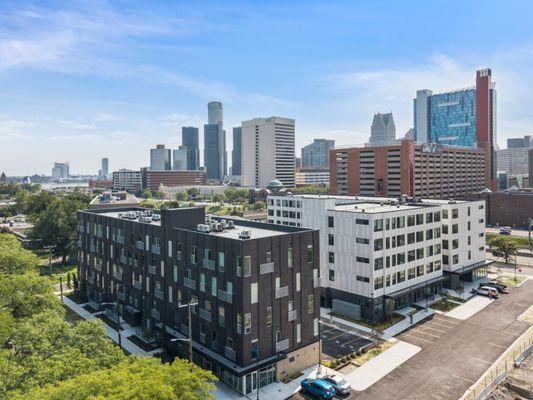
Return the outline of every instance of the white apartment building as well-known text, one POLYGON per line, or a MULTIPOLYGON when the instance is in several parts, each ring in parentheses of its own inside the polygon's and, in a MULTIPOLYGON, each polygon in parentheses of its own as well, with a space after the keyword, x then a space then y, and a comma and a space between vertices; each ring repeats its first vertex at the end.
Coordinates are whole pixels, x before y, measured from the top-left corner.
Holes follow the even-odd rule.
POLYGON ((113 190, 124 190, 132 192, 139 191, 142 187, 142 183, 141 172, 138 170, 121 169, 113 172, 113 190))
POLYGON ((440 292, 443 286, 457 288, 462 280, 474 280, 486 275, 484 244, 484 202, 480 201, 408 200, 400 201, 388 198, 319 195, 275 196, 268 196, 268 222, 279 224, 320 229, 320 275, 323 288, 322 304, 351 317, 378 320, 388 317, 395 310, 430 297, 440 292))
POLYGON ((275 117, 257 118, 242 122, 241 145, 241 186, 250 186, 264 189, 271 180, 276 179, 282 182, 285 187, 295 187, 295 123, 294 119, 275 117))

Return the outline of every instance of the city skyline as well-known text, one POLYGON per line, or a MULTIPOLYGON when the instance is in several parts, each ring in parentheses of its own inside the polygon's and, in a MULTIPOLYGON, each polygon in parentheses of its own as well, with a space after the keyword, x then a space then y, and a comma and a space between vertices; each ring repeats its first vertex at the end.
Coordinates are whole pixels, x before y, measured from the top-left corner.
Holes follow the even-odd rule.
MULTIPOLYGON (((368 138, 373 113, 389 109, 394 115, 399 138, 412 127, 412 101, 418 89, 431 88, 436 93, 472 85, 472 73, 483 66, 492 68, 499 92, 498 145, 505 148, 506 139, 533 133, 533 123, 528 114, 533 84, 527 75, 533 60, 533 39, 527 23, 527 2, 516 2, 512 9, 494 1, 484 7, 453 2, 428 8, 418 1, 407 6, 392 2, 280 4, 214 3, 201 9, 185 5, 155 3, 148 8, 139 3, 125 9, 115 2, 65 5, 53 2, 20 4, 5 2, 0 33, 0 145, 4 150, 0 167, 8 175, 49 174, 54 160, 68 160, 73 174, 94 174, 102 157, 110 157, 113 169, 149 166, 149 149, 161 142, 172 149, 181 146, 181 126, 200 127, 207 123, 204 104, 215 99, 224 103, 226 132, 248 119, 272 115, 285 116, 296 120, 296 150, 318 137, 335 140, 338 145, 362 145, 368 138), (455 22, 439 33, 429 28, 436 17, 455 22), (276 55, 286 58, 284 63, 271 63, 276 55), (205 60, 216 59, 221 68, 214 68, 205 60), (384 14, 390 29, 381 30, 384 14), (246 56, 251 48, 257 49, 252 60, 246 56), (417 36, 412 25, 427 33, 417 36)), ((227 134, 227 151, 233 148, 231 134, 227 134)))

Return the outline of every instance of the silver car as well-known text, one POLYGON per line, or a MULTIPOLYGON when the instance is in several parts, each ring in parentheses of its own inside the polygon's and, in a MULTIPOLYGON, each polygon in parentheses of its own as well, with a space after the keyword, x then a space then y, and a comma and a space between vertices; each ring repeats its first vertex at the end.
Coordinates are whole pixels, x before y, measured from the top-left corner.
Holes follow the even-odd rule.
POLYGON ((331 374, 329 375, 325 375, 322 379, 326 381, 332 385, 334 387, 336 394, 343 395, 348 395, 351 391, 351 385, 343 378, 340 376, 331 374))

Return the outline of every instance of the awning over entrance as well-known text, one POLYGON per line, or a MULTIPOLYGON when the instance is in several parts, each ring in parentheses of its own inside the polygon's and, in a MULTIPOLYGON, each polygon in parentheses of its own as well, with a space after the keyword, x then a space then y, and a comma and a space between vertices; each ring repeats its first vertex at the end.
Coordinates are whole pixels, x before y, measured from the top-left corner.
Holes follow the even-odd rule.
POLYGON ((463 275, 464 274, 472 271, 478 268, 490 265, 491 264, 495 262, 492 260, 486 260, 467 266, 461 268, 453 271, 443 271, 449 274, 463 275))
POLYGON ((447 278, 443 276, 440 276, 418 284, 409 287, 392 293, 385 294, 384 297, 395 299, 409 293, 414 291, 443 281, 447 278))

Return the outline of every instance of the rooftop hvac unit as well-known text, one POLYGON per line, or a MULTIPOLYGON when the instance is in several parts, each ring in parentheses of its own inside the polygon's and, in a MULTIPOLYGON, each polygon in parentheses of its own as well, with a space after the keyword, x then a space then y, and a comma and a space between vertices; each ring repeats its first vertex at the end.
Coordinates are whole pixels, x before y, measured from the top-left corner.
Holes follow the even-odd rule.
POLYGON ((223 226, 222 223, 217 223, 216 225, 217 231, 221 232, 223 230, 223 226))
POLYGON ((234 221, 230 220, 229 220, 227 224, 227 228, 232 229, 230 228, 235 228, 234 221))
POLYGON ((198 224, 197 226, 197 230, 199 231, 203 231, 204 227, 204 225, 202 224, 198 224))

